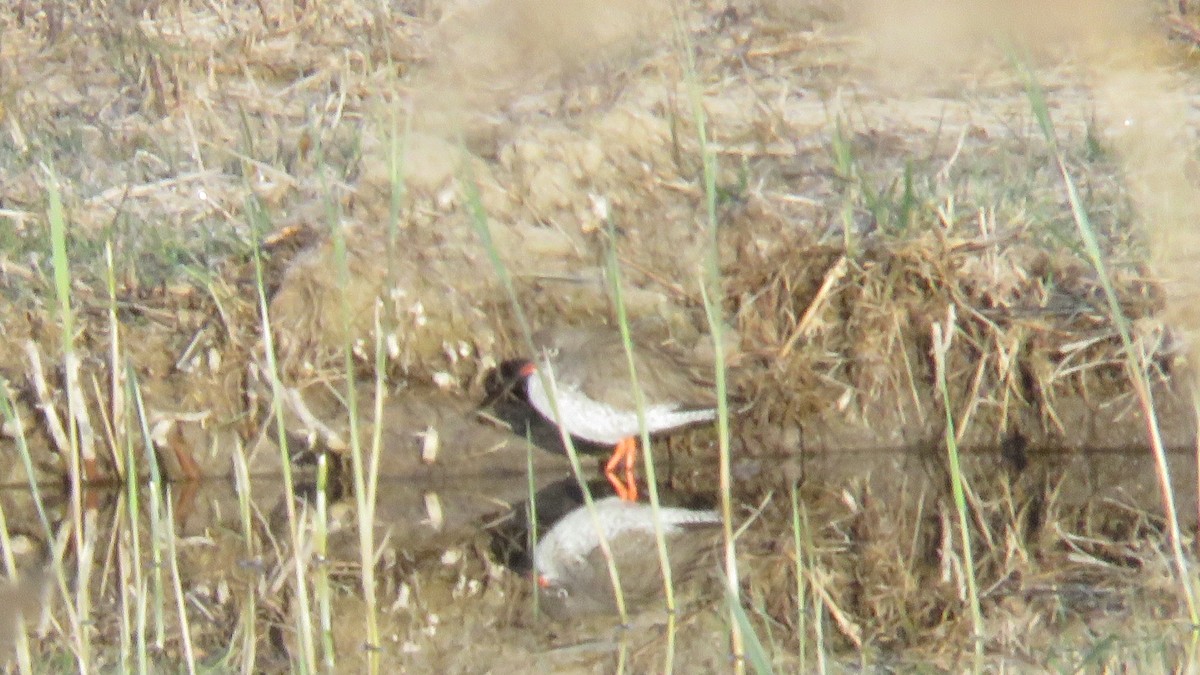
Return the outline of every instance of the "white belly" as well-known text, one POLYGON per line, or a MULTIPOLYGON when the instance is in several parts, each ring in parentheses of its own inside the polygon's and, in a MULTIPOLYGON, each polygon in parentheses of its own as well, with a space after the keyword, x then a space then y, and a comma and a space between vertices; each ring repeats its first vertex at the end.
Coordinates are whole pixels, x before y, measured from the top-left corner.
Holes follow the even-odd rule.
MULTIPOLYGON (((555 385, 554 390, 559 416, 554 415, 549 396, 542 384, 542 378, 536 373, 527 379, 527 394, 530 404, 547 419, 559 425, 572 435, 594 442, 613 445, 626 438, 639 435, 641 431, 636 410, 624 410, 607 406, 588 397, 576 388, 555 385)), ((653 433, 715 418, 716 410, 678 410, 677 406, 659 404, 646 406, 645 416, 647 431, 653 433)))
MULTIPOLYGON (((601 536, 611 544, 619 538, 632 536, 654 537, 654 510, 649 504, 628 502, 614 496, 595 501, 599 530, 589 510, 582 505, 561 518, 541 539, 534 551, 534 565, 538 573, 553 582, 560 580, 566 570, 583 562, 599 544, 601 536)), ((658 513, 665 537, 683 533, 688 525, 714 525, 722 522, 716 511, 661 507, 658 513)), ((648 542, 651 549, 654 543, 648 542)))

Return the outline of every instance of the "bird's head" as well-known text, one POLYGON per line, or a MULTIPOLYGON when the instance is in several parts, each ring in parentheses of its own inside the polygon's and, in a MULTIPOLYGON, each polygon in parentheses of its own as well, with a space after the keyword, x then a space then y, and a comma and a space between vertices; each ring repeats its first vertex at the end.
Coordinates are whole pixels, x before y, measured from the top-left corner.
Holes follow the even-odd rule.
POLYGON ((526 378, 534 375, 537 371, 537 366, 535 362, 531 360, 520 361, 517 367, 517 372, 519 377, 526 378))

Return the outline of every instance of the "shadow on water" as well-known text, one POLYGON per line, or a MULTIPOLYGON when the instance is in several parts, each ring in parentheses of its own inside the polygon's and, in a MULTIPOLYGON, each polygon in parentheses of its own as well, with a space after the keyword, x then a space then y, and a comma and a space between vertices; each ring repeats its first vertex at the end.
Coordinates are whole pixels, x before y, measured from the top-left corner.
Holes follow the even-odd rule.
MULTIPOLYGON (((485 416, 470 404, 435 392, 395 392, 383 403, 378 492, 368 538, 363 536, 349 460, 333 455, 331 476, 322 492, 303 468, 294 490, 277 477, 256 476, 240 494, 230 479, 168 484, 158 491, 85 490, 76 504, 61 490, 42 489, 40 505, 27 488, 0 490, 8 536, 2 552, 18 571, 16 584, 0 594, 0 639, 17 612, 55 617, 28 622, 40 652, 69 662, 84 646, 63 636, 85 635, 102 662, 121 668, 137 624, 152 615, 151 652, 165 666, 192 657, 213 668, 289 671, 302 659, 301 629, 313 614, 332 618, 321 638, 343 669, 357 670, 373 657, 384 671, 467 672, 527 669, 532 661, 549 668, 611 671, 621 659, 634 672, 660 670, 670 644, 679 670, 719 672, 729 668, 729 613, 722 586, 720 536, 700 527, 670 542, 675 614, 666 613, 655 541, 646 537, 617 536, 611 551, 624 588, 636 597, 623 621, 605 595, 612 587, 590 551, 581 611, 558 611, 532 571, 534 536, 546 538, 583 500, 557 431, 516 396, 497 396, 485 416), (373 561, 380 642, 365 651, 368 608, 364 597, 363 559, 373 561), (691 563, 674 573, 679 557, 691 563)), ((798 647, 815 640, 831 658, 853 662, 918 648, 929 631, 964 630, 962 562, 943 450, 927 447, 756 454, 735 443, 733 498, 739 583, 744 606, 783 670, 811 668, 813 651, 798 647)), ((993 450, 971 449, 963 458, 974 559, 985 610, 998 626, 1048 625, 1050 635, 1083 625, 1085 634, 1103 623, 1162 615, 1162 608, 1178 601, 1166 560, 1157 476, 1148 451, 1032 453, 1017 439, 993 450)), ((654 441, 663 504, 702 512, 717 503, 715 453, 700 431, 688 444, 654 441)), ((1180 452, 1168 456, 1176 499, 1188 533, 1196 531, 1196 468, 1193 454, 1180 452)), ((988 644, 1000 664, 1030 665, 1031 638, 1016 629, 988 644)), ((592 498, 603 502, 612 492, 599 470, 610 448, 578 442, 592 498)))
MULTIPOLYGON (((391 667, 446 673, 527 664, 532 656, 555 667, 601 667, 624 652, 639 667, 660 663, 665 616, 658 605, 622 626, 615 617, 559 620, 539 612, 530 567, 529 480, 523 470, 477 461, 450 471, 381 479, 373 524, 379 605, 385 639, 375 655, 391 667)), ((168 571, 153 565, 151 532, 172 532, 180 581, 197 659, 212 664, 228 656, 233 636, 255 643, 257 668, 282 670, 295 661, 295 594, 288 571, 294 563, 284 500, 294 497, 305 533, 313 530, 316 490, 310 483, 290 494, 280 479, 256 477, 248 493, 249 529, 243 519, 242 498, 228 481, 173 485, 164 491, 173 521, 155 529, 150 494, 141 493, 134 528, 126 493, 88 491, 83 497, 85 547, 76 546, 69 495, 43 490, 47 531, 29 490, 0 491, 11 553, 24 578, 38 579, 48 560, 57 558, 71 604, 85 569, 94 644, 116 645, 132 597, 145 599, 129 584, 136 538, 143 571, 168 571)), ((798 630, 795 618, 813 609, 797 605, 789 477, 800 476, 798 493, 814 564, 827 568, 830 587, 825 589, 826 650, 857 649, 865 630, 886 631, 891 620, 882 608, 893 601, 919 626, 922 612, 943 612, 956 605, 954 584, 941 581, 948 559, 948 486, 938 453, 846 452, 787 458, 753 457, 735 462, 736 523, 742 586, 755 613, 785 635, 798 630), (900 584, 906 579, 920 590, 865 604, 852 598, 866 584, 900 584)), ((1058 622, 1067 614, 1087 623, 1101 611, 1112 616, 1136 611, 1147 591, 1136 584, 1113 588, 1110 575, 1147 568, 1139 548, 1163 538, 1157 481, 1149 452, 1134 450, 1127 453, 1033 454, 1016 463, 1010 453, 976 454, 963 459, 985 599, 996 613, 1014 603, 1052 603, 1058 622), (1029 553, 1020 566, 1005 558, 1019 551, 1029 553)), ((323 567, 333 581, 331 639, 352 668, 363 657, 361 559, 355 501, 341 480, 328 488, 328 544, 324 554, 314 555, 310 537, 302 544, 309 577, 323 567)), ((725 634, 727 617, 714 555, 705 580, 683 588, 677 618, 677 667, 725 668, 729 645, 712 637, 725 634)), ((537 530, 542 536, 583 500, 561 457, 545 454, 534 476, 537 530)), ((699 509, 714 503, 711 457, 677 473, 686 478, 662 487, 665 503, 699 509)), ((1169 455, 1177 502, 1189 532, 1195 532, 1196 466, 1190 453, 1169 455)), ((182 655, 178 628, 163 635, 159 655, 169 662, 182 655)), ((64 589, 50 582, 46 608, 63 625, 64 589)), ((30 615, 36 604, 13 600, 0 628, 11 623, 15 607, 30 615)), ((30 635, 53 640, 53 623, 34 621, 30 635)), ((588 484, 597 500, 607 495, 608 483, 601 478, 588 484)), ((173 604, 165 602, 166 622, 177 621, 173 604)), ((13 597, 33 597, 21 586, 13 597)))

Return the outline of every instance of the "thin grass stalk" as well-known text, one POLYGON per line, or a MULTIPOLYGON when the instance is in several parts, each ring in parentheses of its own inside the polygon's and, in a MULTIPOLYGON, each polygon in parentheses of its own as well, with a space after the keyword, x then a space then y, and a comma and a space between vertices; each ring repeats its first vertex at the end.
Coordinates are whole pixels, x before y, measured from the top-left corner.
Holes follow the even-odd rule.
POLYGON ((166 513, 165 517, 167 558, 170 568, 172 587, 174 593, 185 665, 189 675, 195 675, 196 671, 195 656, 186 609, 186 599, 182 586, 182 582, 178 562, 178 553, 176 549, 176 534, 174 528, 173 492, 170 485, 167 485, 165 499, 166 513))
MULTIPOLYGON (((1193 451, 1193 458, 1196 468, 1195 480, 1197 487, 1197 500, 1195 505, 1197 518, 1197 522, 1200 522, 1200 388, 1196 388, 1200 383, 1194 381, 1191 395, 1191 399, 1195 428, 1194 432, 1195 444, 1193 451)), ((1200 555, 1200 537, 1193 541, 1193 555, 1200 555)))
POLYGON ((622 288, 622 281, 615 248, 615 228, 609 220, 605 260, 617 317, 617 322, 625 352, 627 370, 634 399, 642 449, 641 453, 653 517, 652 521, 659 564, 664 584, 664 592, 668 615, 667 642, 664 657, 663 673, 673 672, 676 632, 676 605, 674 596, 673 579, 661 516, 661 505, 650 437, 646 419, 646 400, 639 381, 633 348, 633 343, 622 288))
MULTIPOLYGON (((381 646, 377 617, 374 569, 374 520, 375 496, 372 487, 377 479, 377 469, 374 459, 370 468, 366 465, 361 441, 358 396, 353 349, 350 339, 352 323, 348 306, 342 303, 340 317, 346 341, 342 344, 343 371, 346 383, 346 398, 349 420, 349 439, 353 479, 357 505, 360 559, 360 571, 367 610, 367 653, 370 673, 378 672, 379 664, 377 654, 381 646), (370 472, 376 478, 368 478, 370 472)), ((372 458, 378 456, 376 439, 381 438, 383 387, 383 372, 381 360, 383 353, 383 339, 378 305, 375 311, 374 331, 375 335, 375 420, 372 441, 372 458)), ((329 203, 327 216, 333 235, 337 280, 340 287, 345 288, 349 283, 348 253, 343 229, 334 204, 329 203)))
POLYGON ((749 589, 752 599, 751 604, 757 616, 762 617, 761 630, 766 634, 765 644, 761 646, 763 650, 763 660, 773 668, 774 666, 771 655, 780 654, 780 644, 776 641, 775 634, 774 622, 767 609, 762 589, 749 589))
MULTIPOLYGON (((115 266, 111 241, 106 241, 105 247, 106 288, 108 295, 109 348, 110 394, 109 426, 111 430, 125 429, 125 412, 127 402, 123 378, 124 370, 121 366, 121 356, 120 324, 117 314, 117 300, 115 266)), ((134 467, 125 466, 114 457, 115 469, 118 473, 118 479, 122 479, 127 471, 135 471, 134 467)), ((113 453, 118 454, 117 439, 113 437, 113 453)))
POLYGON ((122 492, 118 495, 117 514, 118 539, 116 553, 118 578, 117 582, 120 590, 119 617, 118 663, 120 672, 133 672, 135 660, 134 644, 136 631, 134 627, 136 608, 132 602, 136 594, 133 589, 139 588, 134 581, 135 570, 141 566, 135 562, 136 558, 131 554, 129 516, 127 507, 128 495, 122 492))
POLYGON ((797 486, 794 482, 789 486, 791 510, 791 520, 793 540, 793 550, 795 559, 794 570, 796 587, 797 627, 797 655, 801 666, 807 665, 807 631, 806 608, 807 589, 805 581, 805 568, 806 552, 803 543, 801 524, 800 506, 797 486))
MULTIPOLYGON (((388 241, 389 251, 394 250, 398 242, 400 215, 406 194, 406 182, 404 170, 407 153, 407 144, 411 134, 413 116, 410 110, 405 119, 403 134, 398 133, 399 125, 397 118, 399 107, 392 105, 389 132, 389 154, 388 161, 390 193, 388 220, 388 241)), ((389 53, 389 64, 391 58, 389 53)))
MULTIPOLYGON (((464 175, 459 179, 465 193, 471 223, 476 232, 505 291, 516 316, 527 347, 536 358, 530 326, 518 299, 511 278, 492 238, 487 218, 472 171, 470 161, 466 159, 463 163, 464 175)), ((622 586, 607 537, 603 536, 593 498, 584 476, 578 453, 569 434, 562 425, 557 425, 574 477, 579 485, 594 528, 599 535, 599 547, 605 559, 621 623, 627 623, 628 619, 622 586)), ((556 378, 552 372, 546 373, 544 368, 538 368, 536 373, 547 393, 554 419, 559 419, 557 400, 556 378)))
POLYGON ((946 376, 946 359, 956 326, 954 306, 949 305, 945 325, 935 323, 931 326, 936 383, 941 396, 945 417, 944 439, 946 444, 949 467, 949 477, 958 525, 964 563, 964 574, 967 585, 967 599, 973 627, 974 672, 983 672, 983 641, 985 637, 985 629, 979 601, 970 531, 964 478, 961 468, 953 410, 946 376))
MULTIPOLYGON (((1200 631, 1192 630, 1189 632, 1184 651, 1184 657, 1183 662, 1188 664, 1186 672, 1193 675, 1197 672, 1200 655, 1200 631)), ((1169 668, 1164 670, 1171 670, 1169 668)))
MULTIPOLYGON (((558 425, 561 439, 566 449, 574 477, 581 488, 585 507, 589 513, 592 525, 598 536, 598 544, 605 561, 612 586, 620 620, 625 625, 629 620, 623 590, 620 580, 620 574, 615 562, 610 543, 600 522, 593 497, 587 484, 578 455, 569 434, 564 427, 558 425)), ((543 372, 543 368, 538 369, 537 376, 543 379, 553 415, 558 418, 556 378, 550 365, 550 372, 543 372)))
MULTIPOLYGON (((400 229, 400 216, 407 193, 406 175, 405 171, 409 139, 412 135, 413 112, 410 105, 406 111, 402 133, 398 117, 401 107, 394 105, 390 107, 389 146, 388 164, 390 192, 388 220, 388 252, 395 251, 398 245, 400 229)), ((374 421, 371 442, 370 470, 367 479, 367 500, 371 508, 369 521, 373 524, 382 453, 383 408, 386 390, 384 379, 387 367, 381 306, 376 305, 375 326, 376 339, 374 421)), ((376 636, 378 631, 375 606, 374 531, 372 526, 367 533, 371 535, 360 540, 360 550, 372 552, 370 571, 364 570, 363 582, 367 598, 369 616, 368 621, 375 625, 376 636)), ((372 674, 378 667, 378 659, 372 659, 372 674)), ((389 277, 394 284, 394 271, 389 264, 389 277)), ((390 320, 388 330, 395 330, 395 320, 390 320)), ((394 66, 390 52, 387 59, 389 67, 394 66)), ((396 260, 397 256, 389 255, 389 261, 396 260)))
POLYGON ((768 654, 758 637, 743 606, 740 595, 736 595, 730 590, 732 586, 727 580, 725 587, 726 599, 731 618, 738 626, 736 633, 744 637, 744 657, 738 662, 744 670, 745 662, 749 663, 754 672, 760 675, 768 675, 774 672, 768 654))
MULTIPOLYGON (((123 439, 125 464, 128 468, 125 479, 124 495, 126 508, 123 515, 126 520, 126 539, 128 543, 124 560, 130 567, 127 572, 128 586, 123 587, 135 589, 131 592, 123 593, 123 603, 131 596, 136 598, 136 604, 127 610, 134 614, 134 653, 139 673, 145 673, 149 670, 147 641, 148 599, 145 592, 146 585, 142 567, 140 507, 140 487, 137 468, 135 444, 138 435, 130 432, 129 428, 135 421, 127 418, 123 439)), ((135 381, 128 377, 124 378, 127 399, 131 399, 135 381)), ((132 365, 127 364, 125 370, 131 369, 132 365)))
POLYGON ((165 597, 163 575, 163 542, 165 538, 162 512, 165 510, 162 505, 163 483, 151 435, 147 411, 141 392, 140 386, 130 366, 128 376, 137 418, 141 432, 141 438, 149 477, 147 488, 150 522, 151 579, 154 596, 155 640, 154 647, 159 653, 164 649, 166 639, 165 610, 165 597))
MULTIPOLYGON (((714 369, 718 408, 719 485, 724 539, 724 567, 727 581, 731 586, 728 590, 730 597, 737 601, 740 596, 740 582, 737 575, 736 541, 733 530, 731 460, 729 416, 723 344, 723 321, 718 315, 720 309, 714 306, 705 287, 702 283, 701 292, 706 314, 715 345, 714 369)), ((742 626, 735 621, 731 621, 731 642, 739 674, 744 668, 743 636, 739 633, 742 626)), ((749 636, 756 642, 757 636, 749 636)))
MULTIPOLYGON (((81 600, 77 600, 77 606, 86 608, 91 612, 91 581, 94 569, 95 552, 98 535, 98 510, 93 507, 84 511, 84 521, 80 528, 84 534, 82 541, 77 542, 76 555, 79 561, 76 565, 80 571, 81 577, 75 580, 77 598, 84 596, 81 600)), ((92 655, 90 648, 90 635, 83 638, 89 649, 86 655, 89 660, 89 666, 92 655)), ((81 626, 88 627, 88 622, 81 622, 81 626)))
MULTIPOLYGON (((238 500, 238 511, 245 548, 246 562, 254 561, 257 557, 255 546, 256 539, 254 535, 250 477, 243 444, 238 443, 238 452, 234 454, 233 461, 234 484, 238 500)), ((257 625, 257 603, 256 584, 247 584, 239 622, 242 637, 241 672, 254 672, 256 661, 257 625)))
POLYGON ((667 617, 667 624, 664 629, 666 634, 666 642, 665 653, 663 661, 663 673, 674 673, 674 657, 676 649, 676 640, 678 629, 679 617, 677 611, 671 611, 667 617))
MULTIPOLYGON (((89 508, 82 511, 82 522, 75 526, 75 549, 77 576, 74 580, 75 588, 75 607, 80 617, 92 616, 91 597, 92 593, 91 582, 93 576, 95 545, 98 533, 98 512, 96 508, 89 508)), ((90 668, 93 655, 90 642, 93 626, 86 621, 82 621, 80 626, 84 633, 78 638, 84 647, 83 657, 90 668)))
MULTIPOLYGON (((382 454, 383 407, 386 397, 385 376, 387 368, 387 355, 382 307, 377 303, 374 320, 375 341, 375 378, 373 420, 368 473, 366 477, 365 502, 359 502, 359 525, 362 580, 367 608, 368 634, 376 645, 380 639, 377 614, 375 564, 374 519, 382 454)), ((388 168, 390 191, 387 231, 388 261, 396 260, 397 256, 390 254, 398 248, 401 213, 407 193, 405 168, 413 117, 411 106, 407 111, 401 133, 398 117, 401 107, 393 105, 390 109, 388 168)), ((369 672, 376 673, 381 665, 375 651, 369 654, 369 672)), ((397 284, 393 267, 389 263, 388 274, 389 284, 397 284)), ((396 329, 394 319, 388 319, 388 333, 396 329)), ((390 52, 387 59, 390 68, 393 64, 390 52)))
POLYGON ((464 191, 469 212, 469 221, 476 233, 493 269, 497 276, 513 310, 527 348, 532 352, 534 348, 530 324, 517 296, 512 280, 491 235, 489 221, 483 206, 470 160, 464 150, 463 174, 460 178, 460 183, 464 191))
POLYGON ((37 481, 32 458, 29 448, 23 420, 17 413, 8 380, 0 376, 0 413, 3 417, 7 426, 12 430, 12 437, 16 445, 17 453, 22 463, 22 467, 26 473, 29 489, 42 530, 48 541, 53 538, 53 531, 45 507, 41 489, 37 481))
POLYGON ((843 237, 843 249, 847 256, 854 257, 856 247, 854 221, 854 196, 853 192, 855 165, 852 146, 846 137, 843 121, 840 114, 834 124, 834 131, 831 141, 831 146, 834 162, 834 170, 839 179, 843 181, 842 200, 840 215, 843 237))
MULTIPOLYGON (((298 670, 303 673, 311 672, 316 662, 312 632, 308 627, 311 608, 305 575, 305 563, 301 553, 302 548, 294 497, 294 482, 291 469, 288 440, 284 417, 282 383, 280 379, 266 294, 266 288, 261 237, 256 235, 254 239, 253 256, 255 276, 255 286, 259 307, 263 345, 263 356, 272 390, 271 404, 276 426, 276 439, 280 453, 282 478, 284 483, 285 503, 288 524, 295 585, 295 597, 297 604, 297 633, 300 643, 298 670)), ((263 215, 257 201, 251 195, 246 202, 246 209, 255 233, 264 231, 263 215)))
MULTIPOLYGON (((138 671, 139 675, 145 675, 152 672, 150 660, 149 634, 148 626, 150 601, 149 592, 149 582, 147 577, 143 575, 138 577, 140 582, 135 588, 133 592, 136 596, 136 621, 137 629, 136 652, 138 671)), ((134 564, 138 566, 142 564, 141 560, 135 560, 134 564)))
MULTIPOLYGON (((67 551, 73 541, 72 526, 71 522, 65 522, 51 532, 48 541, 59 593, 59 597, 63 600, 63 606, 70 618, 74 611, 74 606, 71 600, 69 585, 66 576, 64 559, 67 551)), ((73 649, 75 645, 70 636, 64 635, 63 639, 67 647, 73 649)), ((76 630, 76 625, 80 620, 72 617, 70 626, 71 630, 76 630)), ((62 626, 55 620, 55 626, 62 635, 62 626)), ((75 654, 77 662, 79 656, 75 654)))
POLYGON ((121 588, 114 582, 115 576, 113 566, 123 524, 123 515, 119 509, 113 509, 111 519, 102 530, 107 535, 101 562, 99 566, 100 571, 98 587, 94 591, 94 597, 108 597, 110 585, 119 592, 121 588))
MULTIPOLYGON (((376 594, 374 525, 382 454, 382 434, 384 426, 384 406, 387 390, 385 385, 386 363, 386 349, 382 324, 381 307, 376 305, 374 326, 376 339, 375 344, 375 374, 373 408, 373 423, 366 481, 365 503, 360 505, 365 511, 366 533, 360 532, 360 549, 370 556, 364 559, 363 583, 367 599, 369 631, 373 630, 377 640, 379 635, 376 603, 374 598, 376 594)), ((380 664, 372 653, 370 671, 375 672, 380 664)))
POLYGON ((332 624, 331 593, 329 575, 328 534, 328 515, 326 489, 328 474, 328 457, 323 452, 317 459, 316 507, 313 512, 312 528, 313 534, 312 542, 316 563, 314 573, 315 577, 313 586, 318 616, 324 665, 327 672, 335 672, 336 664, 332 624))
MULTIPOLYGON (((725 574, 731 597, 739 603, 740 587, 732 520, 732 493, 729 420, 724 343, 724 321, 720 304, 711 301, 712 296, 722 297, 722 284, 719 263, 719 251, 717 207, 717 156, 708 139, 706 115, 698 83, 698 76, 691 41, 678 7, 675 7, 675 31, 683 47, 686 86, 701 158, 706 220, 709 242, 701 288, 705 311, 714 345, 714 379, 717 392, 717 422, 719 457, 719 487, 723 527, 725 574)), ((741 625, 731 616, 731 640, 736 672, 741 673, 744 669, 743 637, 740 633, 741 625)))
MULTIPOLYGON (((12 430, 18 453, 27 477, 30 492, 46 542, 54 542, 56 537, 47 514, 40 487, 37 482, 23 421, 17 412, 8 382, 0 376, 0 411, 6 423, 12 430)), ((69 624, 73 633, 81 630, 81 620, 70 600, 69 588, 61 556, 58 551, 53 551, 49 562, 59 594, 63 598, 69 624)))
POLYGON ((1129 321, 1122 309, 1090 218, 1067 167, 1065 158, 1059 146, 1044 94, 1033 74, 1023 62, 1016 62, 1025 83, 1026 93, 1036 120, 1052 152, 1070 204, 1072 215, 1089 261, 1097 273, 1108 307, 1110 319, 1121 339, 1125 367, 1141 407, 1154 460, 1160 492, 1160 499, 1167 521, 1167 529, 1176 573, 1187 605, 1190 623, 1194 626, 1200 625, 1200 613, 1195 595, 1195 590, 1183 549, 1182 537, 1160 425, 1144 358, 1134 344, 1129 321))
POLYGON ((816 656, 817 660, 817 672, 823 675, 828 672, 827 651, 824 636, 824 617, 825 607, 820 589, 816 588, 816 579, 815 572, 818 566, 815 551, 815 544, 812 538, 812 529, 808 519, 807 509, 801 509, 801 522, 804 539, 804 547, 807 554, 805 560, 805 567, 810 584, 814 586, 812 596, 813 624, 816 656))
MULTIPOLYGON (((62 605, 69 615, 74 611, 74 606, 71 601, 70 585, 67 584, 65 559, 67 550, 73 543, 72 522, 65 521, 50 532, 49 544, 50 556, 53 560, 55 579, 58 583, 59 596, 62 600, 62 605)), ((63 635, 68 650, 73 648, 74 644, 69 635, 63 635)), ((55 621, 55 627, 62 633, 61 623, 55 621)), ((71 626, 72 632, 75 626, 71 626)))
MULTIPOLYGON (((8 382, 0 376, 0 415, 16 434, 18 447, 28 467, 33 463, 29 459, 29 449, 26 445, 25 431, 12 407, 12 400, 8 391, 8 382)), ((8 531, 8 520, 4 513, 4 506, 0 505, 0 533, 3 537, 0 543, 4 548, 4 560, 9 579, 17 579, 17 561, 13 554, 12 540, 8 531)), ((18 635, 18 664, 23 673, 29 673, 31 666, 27 668, 24 662, 29 656, 29 641, 23 628, 18 635)), ((49 535, 49 527, 41 502, 41 495, 34 494, 37 507, 49 535)), ((30 472, 30 484, 36 484, 30 472)))
MULTIPOLYGON (((4 565, 9 581, 13 586, 30 583, 28 579, 18 579, 19 572, 13 552, 13 545, 3 504, 0 500, 0 544, 4 565)), ((30 656, 28 639, 25 626, 30 617, 22 616, 14 627, 14 634, 16 653, 19 671, 24 674, 32 673, 32 661, 30 656)))
MULTIPOLYGON (((130 514, 121 508, 121 502, 129 500, 128 491, 136 492, 137 486, 136 480, 137 472, 131 449, 132 436, 129 432, 126 416, 127 405, 125 369, 122 365, 121 331, 117 311, 117 287, 112 240, 107 240, 104 250, 107 302, 107 316, 109 328, 109 405, 107 425, 109 442, 116 478, 128 493, 123 497, 119 496, 113 531, 117 560, 117 580, 120 596, 118 658, 124 672, 130 672, 133 660, 132 614, 135 610, 129 604, 132 573, 131 567, 141 567, 131 559, 127 545, 130 514)), ((102 398, 97 387, 96 396, 98 401, 102 398)))
MULTIPOLYGON (((68 382, 68 406, 72 422, 77 419, 75 414, 82 403, 76 399, 76 389, 70 382, 78 373, 78 359, 74 350, 74 317, 70 296, 70 272, 66 246, 66 223, 57 176, 52 167, 46 165, 48 205, 47 216, 49 221, 54 280, 61 334, 61 353, 68 382)), ((63 449, 68 453, 68 479, 71 491, 71 520, 76 541, 81 547, 84 540, 82 496, 80 430, 75 423, 67 423, 68 447, 63 449)), ((86 573, 82 557, 77 557, 77 585, 73 602, 76 616, 90 616, 89 601, 86 587, 79 584, 86 573)), ((85 671, 90 661, 88 631, 81 625, 73 636, 76 645, 78 664, 85 671)))
MULTIPOLYGON (((527 507, 527 523, 528 549, 531 553, 536 550, 540 535, 537 518, 537 496, 536 483, 533 462, 533 454, 534 448, 527 430, 526 437, 527 507)), ((536 575, 531 575, 530 581, 533 616, 537 618, 540 614, 540 597, 538 591, 536 575)))

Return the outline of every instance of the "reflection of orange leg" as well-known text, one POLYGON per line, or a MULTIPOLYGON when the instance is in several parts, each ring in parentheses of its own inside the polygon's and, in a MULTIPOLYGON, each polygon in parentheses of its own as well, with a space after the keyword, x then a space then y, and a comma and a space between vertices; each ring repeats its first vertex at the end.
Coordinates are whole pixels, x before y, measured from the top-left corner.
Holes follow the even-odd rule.
POLYGON ((98 460, 94 457, 85 457, 81 458, 81 481, 85 483, 97 484, 103 481, 104 477, 101 471, 98 460))
POLYGON ((177 480, 193 482, 203 478, 203 472, 190 451, 181 444, 173 444, 172 451, 177 462, 179 471, 181 475, 172 477, 173 480, 177 480))
POLYGON ((636 439, 630 439, 628 445, 628 450, 625 456, 625 473, 626 483, 628 490, 629 501, 637 502, 638 498, 638 488, 636 476, 636 461, 638 449, 638 445, 636 439))
POLYGON ((616 445, 610 458, 605 466, 605 475, 609 481, 618 497, 623 500, 628 500, 627 492, 624 485, 621 480, 617 478, 615 471, 616 467, 620 465, 624 452, 625 441, 623 440, 616 445))
POLYGON ((82 483, 80 492, 81 498, 81 508, 85 511, 95 511, 100 509, 104 504, 111 490, 100 487, 95 487, 95 484, 82 483))
POLYGON ((80 466, 81 496, 81 503, 84 510, 90 510, 99 509, 103 504, 106 490, 87 488, 99 486, 105 481, 98 460, 94 457, 89 458, 81 458, 80 466))
POLYGON ((172 483, 172 493, 175 498, 171 508, 175 519, 175 525, 178 531, 182 531, 186 522, 196 508, 197 500, 200 490, 201 483, 195 479, 172 483), (174 492, 178 486, 178 493, 174 492))
POLYGON ((622 440, 617 444, 611 457, 605 467, 605 475, 612 485, 619 498, 626 501, 637 501, 638 495, 634 466, 637 450, 636 439, 631 437, 622 440), (616 469, 623 464, 624 466, 624 482, 617 476, 616 469))

